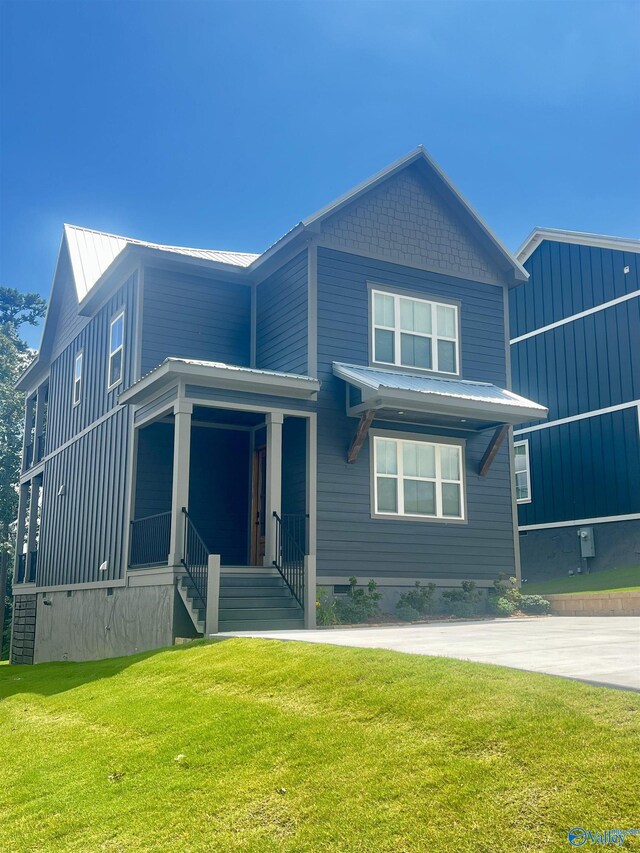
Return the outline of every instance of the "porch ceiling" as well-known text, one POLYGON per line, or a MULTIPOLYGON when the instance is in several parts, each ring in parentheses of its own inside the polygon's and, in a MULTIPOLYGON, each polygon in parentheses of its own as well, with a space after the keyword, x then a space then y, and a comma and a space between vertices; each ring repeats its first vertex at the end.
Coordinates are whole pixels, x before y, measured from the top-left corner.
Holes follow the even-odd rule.
POLYGON ((501 424, 514 424, 546 418, 548 410, 543 406, 511 392, 489 383, 453 379, 333 362, 333 373, 360 392, 360 402, 349 406, 348 413, 356 417, 374 409, 376 419, 417 422, 468 429, 483 429, 501 424))
POLYGON ((315 399, 321 383, 313 377, 274 371, 230 365, 225 363, 173 358, 167 358, 164 362, 118 396, 121 404, 138 404, 145 403, 162 391, 182 381, 197 385, 247 392, 310 400, 315 399))

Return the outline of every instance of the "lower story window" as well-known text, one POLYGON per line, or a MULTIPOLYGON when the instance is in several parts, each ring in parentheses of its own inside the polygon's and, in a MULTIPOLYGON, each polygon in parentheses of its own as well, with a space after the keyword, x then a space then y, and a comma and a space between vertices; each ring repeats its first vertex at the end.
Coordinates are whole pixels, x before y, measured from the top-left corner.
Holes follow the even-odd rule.
POLYGON ((521 503, 531 502, 531 485, 529 455, 529 443, 527 439, 514 443, 515 463, 516 495, 517 501, 521 503))
POLYGON ((374 436, 374 514, 379 515, 456 519, 464 519, 463 464, 462 447, 458 444, 449 444, 441 442, 400 439, 384 436, 374 436))

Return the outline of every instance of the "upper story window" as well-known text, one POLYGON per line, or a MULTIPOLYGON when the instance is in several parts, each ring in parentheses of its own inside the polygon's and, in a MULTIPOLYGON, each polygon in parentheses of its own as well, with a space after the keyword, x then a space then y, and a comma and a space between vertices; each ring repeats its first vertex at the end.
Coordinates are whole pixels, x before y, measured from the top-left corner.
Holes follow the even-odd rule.
POLYGON ((374 436, 374 483, 373 488, 374 514, 407 517, 464 520, 463 460, 462 445, 429 441, 398 439, 386 436, 374 436))
POLYGON ((111 389, 121 382, 123 377, 124 360, 124 309, 111 322, 110 328, 109 349, 108 376, 108 388, 111 389))
POLYGON ((528 440, 523 440, 514 443, 515 461, 516 496, 517 502, 522 503, 531 502, 531 484, 529 454, 529 444, 528 440))
POLYGON ((82 394, 82 383, 83 361, 83 352, 81 351, 76 354, 74 363, 73 386, 73 406, 78 405, 80 402, 82 394))
POLYGON ((458 306, 373 290, 372 345, 373 361, 377 363, 429 370, 440 373, 459 374, 458 306))

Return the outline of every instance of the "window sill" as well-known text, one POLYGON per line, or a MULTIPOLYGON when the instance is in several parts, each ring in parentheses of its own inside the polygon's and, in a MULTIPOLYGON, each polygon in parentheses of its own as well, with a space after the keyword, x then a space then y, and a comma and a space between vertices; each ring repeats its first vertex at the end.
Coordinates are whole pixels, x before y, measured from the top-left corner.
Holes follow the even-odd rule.
POLYGON ((464 518, 451 518, 416 515, 408 515, 377 513, 371 512, 370 519, 392 521, 415 522, 422 523, 456 525, 468 525, 468 520, 464 518))

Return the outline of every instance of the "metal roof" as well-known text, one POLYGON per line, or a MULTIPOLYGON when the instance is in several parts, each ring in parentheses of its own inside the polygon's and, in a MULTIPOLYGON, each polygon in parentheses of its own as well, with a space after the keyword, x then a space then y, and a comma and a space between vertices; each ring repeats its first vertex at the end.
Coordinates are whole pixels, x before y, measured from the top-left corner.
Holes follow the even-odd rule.
POLYGON ((129 245, 135 245, 164 252, 172 253, 244 268, 248 267, 260 255, 249 253, 244 253, 182 247, 154 243, 66 224, 64 228, 79 302, 85 297, 115 259, 129 245))
POLYGON ((402 406, 408 408, 445 413, 450 409, 452 413, 467 409, 470 413, 477 412, 503 417, 506 422, 518 423, 527 420, 546 418, 548 411, 546 407, 490 383, 458 379, 454 379, 334 362, 333 373, 361 390, 363 398, 362 407, 402 406))
POLYGON ((545 240, 630 252, 640 252, 640 239, 628 238, 558 229, 535 227, 517 251, 516 256, 521 263, 525 263, 541 243, 545 240))

